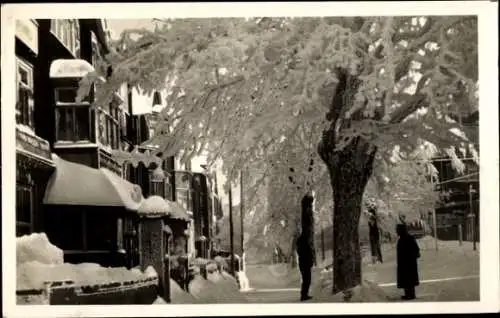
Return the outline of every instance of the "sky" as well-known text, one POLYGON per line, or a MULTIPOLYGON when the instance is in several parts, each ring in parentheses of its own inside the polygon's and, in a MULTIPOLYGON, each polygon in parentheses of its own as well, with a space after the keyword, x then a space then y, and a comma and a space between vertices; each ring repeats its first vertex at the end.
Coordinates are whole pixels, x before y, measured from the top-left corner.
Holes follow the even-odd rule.
POLYGON ((127 29, 146 28, 152 30, 154 29, 155 23, 150 19, 107 19, 108 26, 111 30, 113 39, 118 39, 118 38, 123 30, 127 29))

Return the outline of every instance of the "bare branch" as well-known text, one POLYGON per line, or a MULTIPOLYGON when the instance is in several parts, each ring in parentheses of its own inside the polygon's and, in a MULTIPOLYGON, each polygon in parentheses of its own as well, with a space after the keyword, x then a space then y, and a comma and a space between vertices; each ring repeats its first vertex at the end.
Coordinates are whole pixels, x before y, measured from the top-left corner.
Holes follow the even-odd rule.
POLYGON ((413 113, 418 109, 422 107, 427 107, 426 98, 427 96, 424 94, 418 93, 414 95, 413 94, 411 99, 406 103, 402 106, 397 109, 391 116, 389 123, 391 124, 400 123, 406 118, 413 113))

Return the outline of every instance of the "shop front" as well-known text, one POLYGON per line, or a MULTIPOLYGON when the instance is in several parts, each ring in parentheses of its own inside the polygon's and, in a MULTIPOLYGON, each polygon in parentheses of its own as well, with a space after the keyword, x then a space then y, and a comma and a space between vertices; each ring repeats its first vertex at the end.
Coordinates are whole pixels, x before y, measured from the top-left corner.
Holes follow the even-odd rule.
POLYGON ((55 166, 51 156, 50 148, 48 142, 34 134, 27 126, 17 124, 16 129, 16 236, 20 236, 44 230, 41 223, 42 206, 38 203, 42 201, 44 191, 50 176, 53 173, 55 166))
POLYGON ((142 192, 139 186, 132 184, 106 168, 97 169, 64 160, 53 154, 56 169, 49 181, 43 201, 45 212, 43 222, 49 240, 64 251, 65 262, 76 263, 89 262, 98 263, 104 266, 121 266, 134 267, 138 265, 139 258, 138 229, 138 222, 137 209, 143 200, 142 192))

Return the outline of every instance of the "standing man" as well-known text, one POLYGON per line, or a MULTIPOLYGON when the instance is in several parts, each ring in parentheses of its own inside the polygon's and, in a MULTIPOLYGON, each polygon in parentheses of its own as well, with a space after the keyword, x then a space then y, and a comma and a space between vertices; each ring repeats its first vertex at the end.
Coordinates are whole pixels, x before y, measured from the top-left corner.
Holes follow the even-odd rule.
POLYGON ((399 237, 397 244, 397 287, 404 290, 404 295, 400 299, 407 300, 411 300, 416 298, 415 293, 415 287, 419 285, 419 280, 417 259, 420 257, 420 250, 415 238, 409 233, 405 224, 397 224, 396 231, 399 237))
POLYGON ((372 259, 372 264, 374 264, 378 261, 381 263, 383 263, 380 240, 380 233, 378 225, 377 209, 375 203, 368 205, 368 211, 369 219, 368 223, 369 229, 369 237, 372 259))
POLYGON ((315 257, 314 241, 313 234, 313 205, 314 197, 310 194, 306 194, 302 200, 302 231, 297 241, 297 249, 300 273, 302 277, 301 294, 300 300, 305 301, 312 298, 309 294, 309 290, 311 282, 311 272, 315 257))

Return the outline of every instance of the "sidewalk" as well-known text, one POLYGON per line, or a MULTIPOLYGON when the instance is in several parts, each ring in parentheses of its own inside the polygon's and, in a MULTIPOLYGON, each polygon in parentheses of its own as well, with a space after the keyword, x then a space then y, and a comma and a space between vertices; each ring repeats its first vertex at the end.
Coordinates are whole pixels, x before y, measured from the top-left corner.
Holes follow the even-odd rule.
MULTIPOLYGON (((473 251, 471 242, 464 242, 463 246, 459 246, 458 242, 439 242, 439 250, 435 251, 434 239, 427 237, 417 241, 422 251, 419 261, 419 272, 421 284, 417 289, 417 301, 472 301, 479 300, 479 244, 477 251, 473 251)), ((276 264, 274 265, 255 265, 247 266, 247 272, 250 282, 250 287, 255 288, 261 296, 252 297, 255 302, 266 297, 275 299, 283 302, 286 295, 294 299, 286 302, 295 302, 301 280, 298 268, 290 268, 285 264, 276 264), (280 294, 272 297, 271 295, 274 292, 280 294), (272 293, 265 291, 275 289, 272 293)), ((383 245, 383 251, 384 263, 372 265, 368 256, 363 259, 363 280, 373 282, 375 286, 388 295, 390 301, 400 301, 401 290, 396 288, 396 256, 395 243, 383 245)), ((321 267, 313 268, 313 280, 310 292, 318 292, 321 286, 331 280, 332 271, 323 271, 321 267)), ((327 264, 332 262, 325 260, 322 264, 327 264)), ((317 299, 325 299, 325 294, 317 299)), ((322 294, 329 288, 321 290, 322 294)))
MULTIPOLYGON (((418 262, 421 285, 417 287, 417 300, 424 301, 474 301, 479 300, 479 244, 477 251, 473 251, 471 242, 466 242, 461 246, 456 241, 439 241, 437 252, 432 238, 426 237, 418 241, 421 251, 421 256, 418 262)), ((384 263, 372 265, 368 257, 363 258, 363 279, 374 283, 380 287, 387 293, 391 300, 399 301, 403 291, 396 288, 396 249, 395 244, 387 244, 382 248, 384 263)), ((317 288, 317 284, 321 284, 322 279, 332 275, 331 270, 315 276, 313 289, 317 288)))

